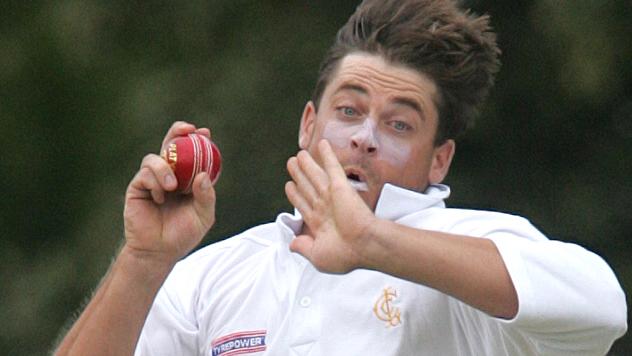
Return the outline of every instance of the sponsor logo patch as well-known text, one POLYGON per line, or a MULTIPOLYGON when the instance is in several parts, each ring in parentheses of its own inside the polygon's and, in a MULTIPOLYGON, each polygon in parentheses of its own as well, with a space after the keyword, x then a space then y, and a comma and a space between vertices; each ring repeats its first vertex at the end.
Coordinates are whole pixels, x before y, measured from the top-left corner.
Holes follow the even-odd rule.
POLYGON ((223 336, 212 341, 212 356, 225 356, 243 354, 264 351, 266 348, 265 340, 266 336, 266 330, 259 330, 257 331, 247 331, 234 333, 223 336))

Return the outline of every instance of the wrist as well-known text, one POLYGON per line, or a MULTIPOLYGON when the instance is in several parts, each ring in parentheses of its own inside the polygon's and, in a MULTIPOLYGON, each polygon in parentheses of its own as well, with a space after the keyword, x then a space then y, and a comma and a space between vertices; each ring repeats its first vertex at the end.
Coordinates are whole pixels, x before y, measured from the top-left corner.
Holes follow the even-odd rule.
POLYGON ((155 279, 163 281, 173 268, 178 259, 156 252, 141 250, 133 247, 126 243, 123 246, 119 254, 120 265, 130 276, 134 276, 146 281, 150 282, 155 279))
POLYGON ((367 224, 361 239, 358 240, 357 253, 359 260, 359 267, 364 269, 379 270, 381 255, 384 249, 381 239, 385 237, 383 232, 388 229, 388 224, 392 222, 387 220, 375 217, 367 224))

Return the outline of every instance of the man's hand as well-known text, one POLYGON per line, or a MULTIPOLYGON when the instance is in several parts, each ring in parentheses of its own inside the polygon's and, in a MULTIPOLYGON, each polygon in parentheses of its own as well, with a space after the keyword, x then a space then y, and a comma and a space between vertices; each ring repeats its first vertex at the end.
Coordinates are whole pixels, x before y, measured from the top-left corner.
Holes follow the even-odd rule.
MULTIPOLYGON (((199 174, 194 181, 192 195, 182 195, 175 192, 177 185, 176 179, 167 162, 157 155, 149 154, 143 160, 138 172, 129 184, 126 195, 124 216, 126 243, 83 312, 57 348, 55 355, 129 355, 133 354, 145 320, 158 291, 176 262, 198 244, 215 220, 215 193, 207 174, 199 174)), ((194 132, 210 137, 209 129, 198 129, 189 123, 177 122, 172 125, 163 142, 163 146, 174 137, 194 132)))
POLYGON ((361 252, 372 225, 376 218, 372 212, 355 190, 351 187, 343 170, 328 142, 324 140, 317 145, 322 162, 321 167, 308 152, 302 151, 288 160, 287 167, 293 181, 287 182, 285 189, 289 200, 296 207, 303 217, 304 225, 302 233, 291 242, 290 249, 306 257, 315 267, 324 272, 337 273, 346 273, 363 265, 363 257, 361 252))
MULTIPOLYGON (((176 194, 177 181, 170 167, 164 159, 156 154, 149 154, 143 159, 140 169, 129 185, 126 193, 124 217, 126 242, 125 247, 140 256, 167 263, 174 263, 197 245, 215 222, 215 192, 207 173, 199 173, 193 184, 193 193, 189 195, 176 194)), ((206 129, 197 129, 194 125, 184 122, 175 122, 164 138, 163 146, 175 137, 195 132, 210 137, 210 131, 206 129)))

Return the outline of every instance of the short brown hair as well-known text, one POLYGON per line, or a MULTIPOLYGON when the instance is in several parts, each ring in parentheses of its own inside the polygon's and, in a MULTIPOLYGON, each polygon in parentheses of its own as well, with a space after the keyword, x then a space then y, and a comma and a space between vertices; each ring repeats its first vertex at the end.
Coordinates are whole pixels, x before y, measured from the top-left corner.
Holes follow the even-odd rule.
POLYGON ((500 52, 496 44, 496 36, 491 30, 488 16, 478 16, 460 9, 453 0, 366 0, 357 7, 355 12, 338 32, 335 42, 321 64, 319 75, 312 98, 317 109, 323 93, 339 63, 346 55, 356 52, 363 52, 380 55, 393 63, 405 65, 430 77, 438 87, 439 95, 437 106, 439 113, 439 126, 434 144, 439 144, 450 138, 456 138, 472 124, 481 104, 488 95, 500 66, 499 56, 500 52))

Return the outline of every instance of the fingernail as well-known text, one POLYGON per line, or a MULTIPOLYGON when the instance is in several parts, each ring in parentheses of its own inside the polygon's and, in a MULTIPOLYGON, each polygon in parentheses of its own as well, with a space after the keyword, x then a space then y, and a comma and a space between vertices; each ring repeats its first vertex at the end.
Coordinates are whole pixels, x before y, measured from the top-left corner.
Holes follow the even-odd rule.
POLYGON ((207 175, 203 181, 201 185, 202 190, 206 190, 210 189, 212 185, 211 182, 210 177, 207 175))
POLYGON ((171 174, 167 174, 165 177, 165 184, 169 186, 175 184, 175 177, 171 174))

